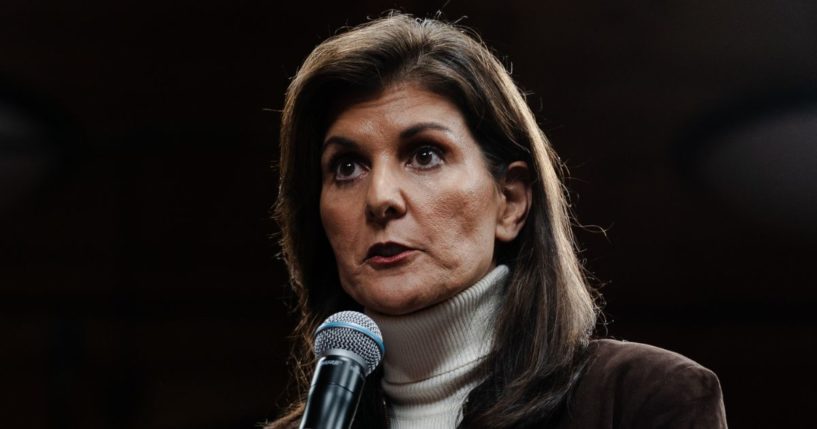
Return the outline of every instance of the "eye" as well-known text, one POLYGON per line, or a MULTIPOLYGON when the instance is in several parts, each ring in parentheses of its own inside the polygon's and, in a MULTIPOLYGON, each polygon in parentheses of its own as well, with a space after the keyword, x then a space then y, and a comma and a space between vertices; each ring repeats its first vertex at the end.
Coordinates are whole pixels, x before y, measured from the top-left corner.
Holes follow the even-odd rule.
POLYGON ((341 156, 332 162, 332 171, 335 180, 340 182, 353 180, 361 176, 365 173, 365 169, 358 160, 350 156, 341 156))
POLYGON ((442 164, 443 160, 442 154, 440 150, 431 146, 423 146, 415 151, 412 155, 409 161, 410 165, 416 168, 423 169, 430 169, 442 164))

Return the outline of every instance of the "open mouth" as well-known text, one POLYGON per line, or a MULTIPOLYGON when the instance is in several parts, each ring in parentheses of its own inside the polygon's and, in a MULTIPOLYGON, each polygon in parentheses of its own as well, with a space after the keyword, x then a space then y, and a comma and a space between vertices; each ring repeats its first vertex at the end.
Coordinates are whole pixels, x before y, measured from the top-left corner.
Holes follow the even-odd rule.
POLYGON ((389 242, 387 243, 379 243, 374 245, 369 248, 366 258, 369 262, 381 265, 395 263, 400 261, 409 255, 409 254, 413 249, 397 243, 389 242))

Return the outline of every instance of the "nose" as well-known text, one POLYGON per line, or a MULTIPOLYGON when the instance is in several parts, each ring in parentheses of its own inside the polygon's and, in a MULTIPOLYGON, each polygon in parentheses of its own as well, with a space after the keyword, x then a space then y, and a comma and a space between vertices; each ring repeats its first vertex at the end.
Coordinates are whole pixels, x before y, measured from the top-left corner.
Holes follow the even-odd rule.
POLYGON ((371 170, 370 175, 371 178, 367 192, 366 201, 366 214, 368 220, 380 224, 384 224, 393 219, 401 218, 405 213, 406 205, 401 186, 400 179, 396 173, 391 171, 390 167, 381 165, 371 170))

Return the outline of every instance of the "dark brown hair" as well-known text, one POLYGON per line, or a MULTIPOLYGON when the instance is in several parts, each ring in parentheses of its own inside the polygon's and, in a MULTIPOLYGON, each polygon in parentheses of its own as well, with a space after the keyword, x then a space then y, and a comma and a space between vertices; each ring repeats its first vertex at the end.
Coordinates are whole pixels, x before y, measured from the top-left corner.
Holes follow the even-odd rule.
MULTIPOLYGON (((299 390, 288 415, 269 427, 287 427, 299 419, 314 364, 311 351, 313 331, 322 320, 336 311, 361 308, 340 288, 334 257, 319 219, 320 173, 319 165, 321 141, 331 119, 329 107, 346 95, 371 96, 394 84, 409 82, 449 98, 460 108, 496 179, 500 179, 509 163, 523 159, 531 169, 533 199, 525 226, 514 241, 498 250, 496 262, 510 265, 512 274, 503 292, 503 303, 497 318, 495 344, 482 367, 486 379, 470 393, 463 410, 462 427, 522 427, 551 420, 560 412, 584 362, 584 352, 595 324, 597 308, 576 255, 565 191, 560 180, 561 165, 522 95, 504 67, 476 35, 458 26, 433 19, 419 19, 402 13, 391 13, 327 39, 313 50, 293 79, 287 91, 281 126, 280 188, 274 214, 282 230, 281 245, 296 296, 300 320, 295 332, 295 380, 299 390)), ((384 400, 376 373, 368 380, 356 422, 357 427, 385 427, 384 400)))

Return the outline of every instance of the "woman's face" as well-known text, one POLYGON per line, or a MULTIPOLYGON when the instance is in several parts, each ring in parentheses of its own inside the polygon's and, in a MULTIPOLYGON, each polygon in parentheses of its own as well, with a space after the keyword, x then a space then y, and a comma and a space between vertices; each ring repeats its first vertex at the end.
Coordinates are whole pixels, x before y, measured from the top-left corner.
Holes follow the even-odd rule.
POLYGON ((335 255, 341 285, 350 296, 369 310, 394 315, 410 313, 446 300, 479 280, 494 267, 494 246, 496 238, 505 241, 514 238, 508 236, 506 195, 490 173, 479 147, 458 108, 446 98, 408 83, 388 88, 374 97, 347 105, 330 125, 325 136, 321 158, 322 182, 320 213, 323 226, 335 255))

